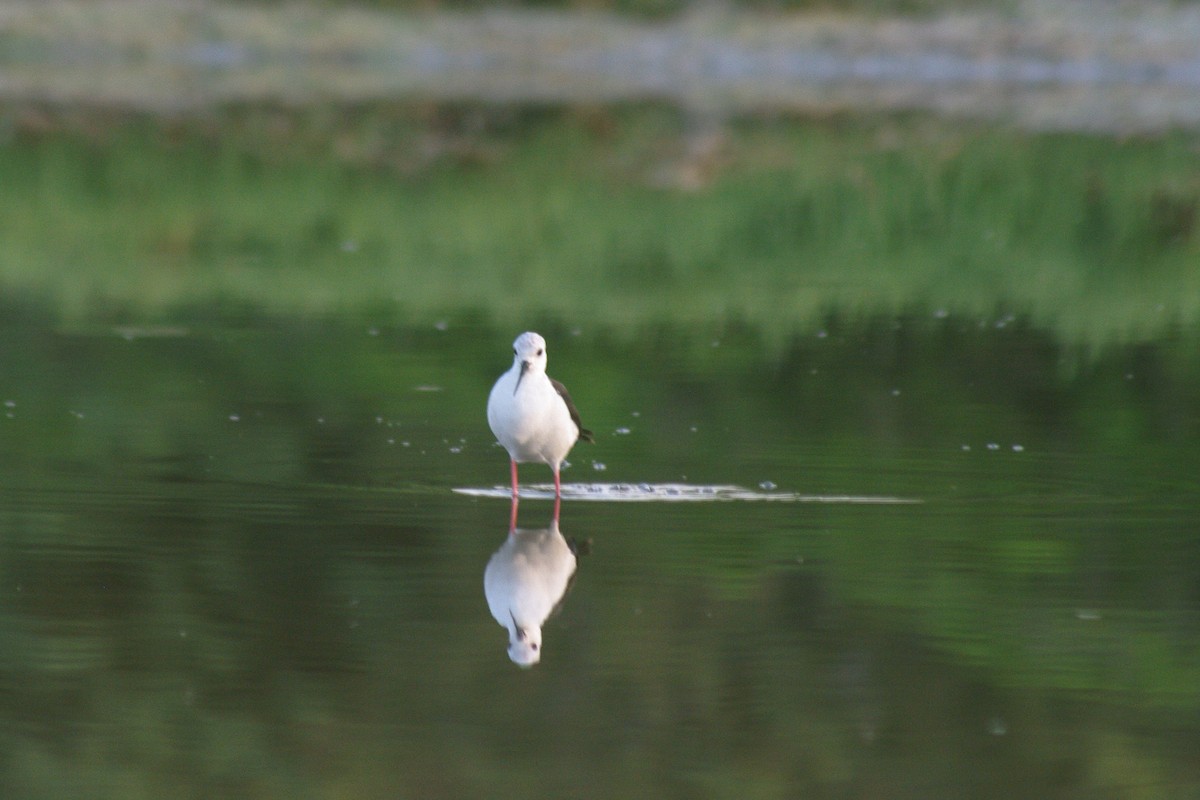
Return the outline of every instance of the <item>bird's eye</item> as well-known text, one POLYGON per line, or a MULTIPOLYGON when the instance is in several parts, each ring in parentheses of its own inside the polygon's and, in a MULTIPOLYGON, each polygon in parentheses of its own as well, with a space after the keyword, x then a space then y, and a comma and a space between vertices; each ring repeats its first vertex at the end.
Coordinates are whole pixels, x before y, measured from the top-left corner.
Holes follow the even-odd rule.
POLYGON ((533 644, 532 643, 531 648, 533 651, 537 651, 539 646, 537 644, 533 644))
POLYGON ((517 353, 517 350, 514 346, 513 351, 514 355, 518 354, 517 353))
POLYGON ((539 348, 537 351, 536 355, 539 356, 543 355, 543 349, 539 348))

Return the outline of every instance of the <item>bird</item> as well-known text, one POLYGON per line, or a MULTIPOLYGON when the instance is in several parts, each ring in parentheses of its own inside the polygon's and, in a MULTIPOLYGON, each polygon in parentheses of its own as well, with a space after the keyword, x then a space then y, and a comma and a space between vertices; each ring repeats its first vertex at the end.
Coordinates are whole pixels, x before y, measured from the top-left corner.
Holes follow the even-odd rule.
POLYGON ((511 660, 522 667, 530 667, 539 662, 542 649, 542 627, 546 620, 558 611, 574 579, 578 562, 577 555, 587 554, 588 542, 577 543, 567 540, 559 530, 558 520, 554 519, 548 527, 539 529, 511 529, 505 542, 489 559, 484 575, 484 591, 489 610, 496 622, 508 630, 508 653, 511 660))
POLYGON ((549 465, 553 472, 556 502, 561 499, 561 465, 578 439, 594 443, 594 433, 582 427, 579 415, 565 386, 546 375, 547 351, 545 339, 535 332, 523 332, 513 342, 514 363, 494 384, 488 399, 487 416, 490 428, 498 441, 509 453, 511 465, 512 498, 518 497, 518 463, 540 462, 549 465))

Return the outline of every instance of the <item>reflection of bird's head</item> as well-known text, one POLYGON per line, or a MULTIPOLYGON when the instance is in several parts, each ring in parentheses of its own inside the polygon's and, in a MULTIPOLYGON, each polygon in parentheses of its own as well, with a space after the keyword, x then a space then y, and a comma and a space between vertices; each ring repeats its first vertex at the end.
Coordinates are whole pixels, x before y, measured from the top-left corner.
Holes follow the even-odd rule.
POLYGON ((527 373, 545 373, 547 362, 546 342, 539 334, 532 332, 526 332, 518 336, 513 345, 514 359, 514 366, 520 368, 514 394, 527 373))
POLYGON ((541 627, 533 626, 522 627, 517 621, 510 611, 513 625, 510 631, 510 644, 507 652, 513 662, 523 667, 530 667, 540 661, 541 641, 541 627))

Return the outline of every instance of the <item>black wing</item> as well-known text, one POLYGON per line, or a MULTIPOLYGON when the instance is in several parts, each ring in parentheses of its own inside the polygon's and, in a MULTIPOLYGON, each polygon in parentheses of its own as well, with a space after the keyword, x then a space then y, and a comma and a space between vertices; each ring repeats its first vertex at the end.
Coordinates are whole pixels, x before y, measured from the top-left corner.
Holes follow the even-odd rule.
POLYGON ((579 438, 587 442, 594 442, 594 434, 590 430, 583 428, 578 411, 574 405, 566 388, 563 384, 554 379, 550 379, 553 387, 566 404, 570 417, 579 430, 579 438))

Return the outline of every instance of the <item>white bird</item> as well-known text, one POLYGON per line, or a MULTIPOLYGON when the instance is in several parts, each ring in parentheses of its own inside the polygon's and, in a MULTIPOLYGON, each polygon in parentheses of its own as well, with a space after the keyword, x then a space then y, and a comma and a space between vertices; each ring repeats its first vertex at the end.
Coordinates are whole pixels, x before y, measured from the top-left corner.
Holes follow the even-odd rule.
POLYGON ((576 552, 559 531, 558 523, 555 519, 549 527, 541 529, 512 529, 502 546, 492 555, 485 569, 484 590, 490 612, 497 622, 508 630, 509 641, 508 654, 512 661, 524 667, 535 665, 541 658, 542 625, 559 607, 573 579, 577 565, 576 552))
POLYGON ((560 467, 562 463, 578 439, 590 442, 594 441, 592 432, 582 427, 578 413, 565 387, 546 374, 547 355, 545 340, 538 333, 526 332, 518 336, 513 345, 514 359, 512 367, 497 380, 489 395, 487 415, 491 430, 510 455, 513 498, 518 494, 518 463, 539 462, 549 465, 553 469, 556 499, 561 497, 560 467))

